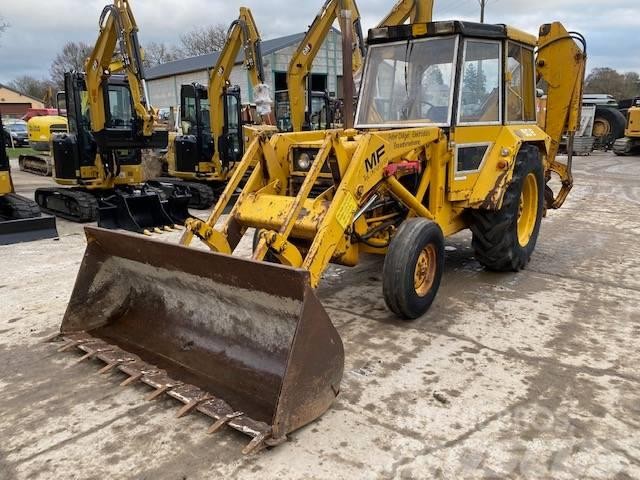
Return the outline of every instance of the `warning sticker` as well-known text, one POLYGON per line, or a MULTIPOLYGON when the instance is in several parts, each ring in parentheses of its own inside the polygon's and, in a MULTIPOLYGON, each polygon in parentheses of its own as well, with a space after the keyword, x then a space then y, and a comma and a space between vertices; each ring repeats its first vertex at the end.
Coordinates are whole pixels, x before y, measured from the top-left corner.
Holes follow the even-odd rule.
POLYGON ((350 192, 347 192, 344 202, 341 204, 337 214, 337 220, 340 226, 345 229, 351 224, 353 217, 358 207, 356 200, 350 192))

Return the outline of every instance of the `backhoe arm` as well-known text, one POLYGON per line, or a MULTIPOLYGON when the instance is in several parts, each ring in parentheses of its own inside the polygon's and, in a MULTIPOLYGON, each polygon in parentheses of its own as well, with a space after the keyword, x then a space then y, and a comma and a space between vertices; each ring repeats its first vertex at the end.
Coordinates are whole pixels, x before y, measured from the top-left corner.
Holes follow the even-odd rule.
POLYGON ((289 98, 291 113, 291 120, 293 131, 301 131, 304 123, 306 101, 305 103, 306 82, 316 56, 328 34, 334 22, 339 16, 341 10, 350 10, 354 33, 353 60, 352 64, 353 72, 357 72, 363 64, 364 50, 364 44, 359 12, 355 0, 327 0, 320 12, 313 22, 291 60, 287 76, 289 98))
POLYGON ((538 80, 543 79, 548 85, 545 131, 551 138, 551 148, 548 153, 549 169, 559 175, 563 186, 555 199, 548 204, 549 208, 560 208, 564 202, 573 185, 573 180, 571 171, 572 141, 580 123, 584 80, 587 57, 585 39, 580 35, 566 30, 561 23, 556 22, 541 26, 538 44, 538 51, 536 64, 538 80), (557 162, 556 157, 563 134, 567 134, 569 139, 567 165, 557 162))
POLYGON ((141 122, 139 126, 140 134, 145 137, 149 137, 153 134, 154 118, 154 112, 150 105, 145 79, 140 45, 138 38, 138 28, 128 0, 114 0, 113 5, 107 5, 102 12, 100 19, 100 32, 92 53, 85 63, 86 83, 89 94, 90 112, 92 131, 97 132, 104 130, 107 119, 104 100, 104 93, 107 87, 108 77, 117 70, 123 70, 128 79, 136 116, 141 122))
POLYGON ((410 24, 421 23, 428 23, 432 21, 434 0, 398 0, 389 13, 378 25, 377 28, 388 26, 399 25, 404 24, 408 19, 410 24))
MULTIPOLYGON (((237 57, 242 47, 244 51, 244 64, 249 74, 251 83, 254 88, 264 83, 264 74, 261 47, 261 40, 259 32, 251 12, 248 8, 241 7, 238 19, 233 22, 229 29, 226 42, 221 52, 217 63, 211 72, 208 89, 208 94, 212 107, 209 112, 213 138, 218 139, 223 135, 224 125, 224 90, 227 85, 237 57)), ((220 153, 216 148, 214 162, 219 162, 220 153)))

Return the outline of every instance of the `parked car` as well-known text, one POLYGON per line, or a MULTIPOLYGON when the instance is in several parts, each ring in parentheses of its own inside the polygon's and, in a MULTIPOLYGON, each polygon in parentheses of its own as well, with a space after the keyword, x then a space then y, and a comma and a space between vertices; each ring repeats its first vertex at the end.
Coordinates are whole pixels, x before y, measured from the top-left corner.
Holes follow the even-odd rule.
POLYGON ((4 125, 3 137, 4 139, 5 145, 9 147, 13 146, 18 147, 29 146, 27 126, 26 122, 17 122, 13 123, 4 125))

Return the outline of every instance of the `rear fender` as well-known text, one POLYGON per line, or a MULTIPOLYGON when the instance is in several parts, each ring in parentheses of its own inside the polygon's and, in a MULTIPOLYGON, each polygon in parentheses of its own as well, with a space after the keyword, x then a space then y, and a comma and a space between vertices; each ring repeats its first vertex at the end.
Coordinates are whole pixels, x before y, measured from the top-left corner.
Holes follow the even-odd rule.
POLYGON ((504 195, 511 181, 517 157, 521 147, 526 143, 533 143, 539 146, 545 162, 545 171, 549 168, 546 164, 547 155, 550 150, 550 137, 536 125, 513 125, 504 127, 499 135, 495 144, 488 156, 485 165, 479 175, 476 183, 472 189, 468 202, 470 208, 476 209, 497 210, 501 208, 504 195))

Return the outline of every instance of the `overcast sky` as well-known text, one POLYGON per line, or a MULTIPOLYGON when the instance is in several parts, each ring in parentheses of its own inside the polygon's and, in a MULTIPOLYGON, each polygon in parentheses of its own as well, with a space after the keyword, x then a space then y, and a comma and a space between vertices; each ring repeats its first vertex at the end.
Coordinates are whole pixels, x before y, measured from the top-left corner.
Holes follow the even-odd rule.
MULTIPOLYGON (((640 0, 487 0, 487 22, 509 24, 536 34, 540 24, 556 20, 562 21, 569 29, 579 31, 585 35, 589 43, 589 68, 608 66, 624 71, 640 71, 640 0)), ((0 0, 0 14, 11 26, 0 39, 0 82, 7 82, 20 75, 28 74, 40 78, 48 76, 50 62, 66 41, 96 41, 98 17, 107 0, 24 0, 16 1, 0 0)), ((251 8, 263 38, 268 39, 304 31, 314 18, 324 0, 245 0, 241 2, 226 0, 132 0, 131 4, 138 23, 142 43, 153 41, 177 44, 180 33, 195 26, 213 23, 230 23, 238 14, 238 7, 243 5, 251 8)), ((456 19, 477 19, 479 14, 478 0, 436 0, 434 15, 435 20, 456 19)), ((365 30, 375 25, 396 0, 360 0, 359 4, 365 30)))

